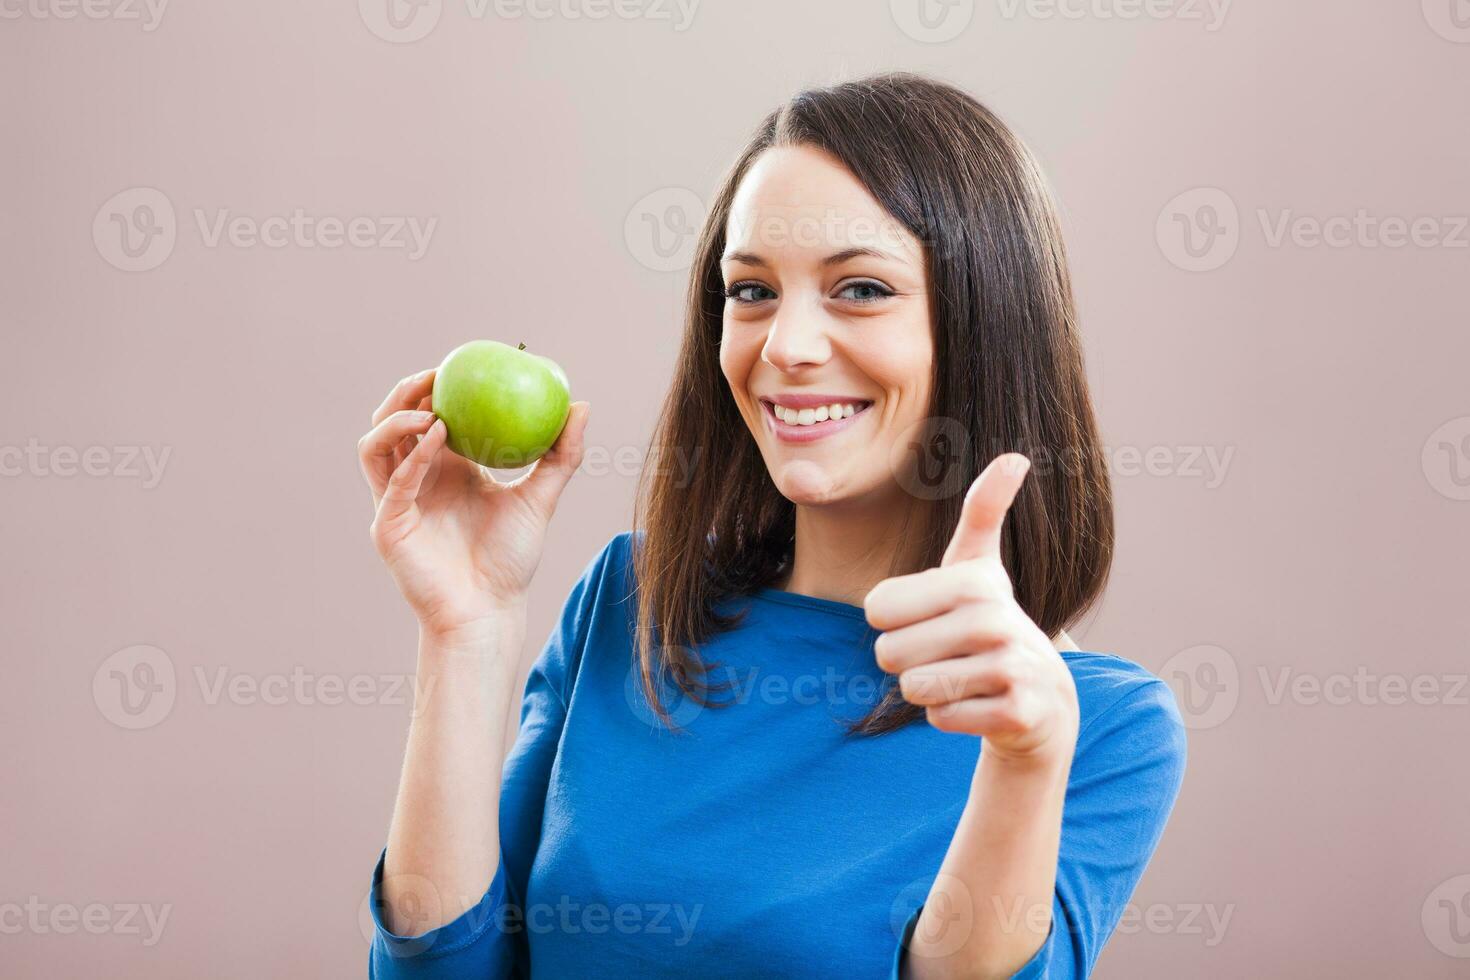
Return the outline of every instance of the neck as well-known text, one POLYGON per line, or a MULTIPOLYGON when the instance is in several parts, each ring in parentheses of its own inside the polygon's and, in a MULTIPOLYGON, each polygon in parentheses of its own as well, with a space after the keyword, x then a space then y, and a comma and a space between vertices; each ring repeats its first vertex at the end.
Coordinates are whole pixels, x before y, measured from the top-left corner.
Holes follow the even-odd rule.
POLYGON ((860 606, 870 589, 916 558, 923 518, 911 497, 903 495, 905 503, 847 501, 835 504, 796 507, 794 556, 791 566, 775 586, 786 591, 860 606))

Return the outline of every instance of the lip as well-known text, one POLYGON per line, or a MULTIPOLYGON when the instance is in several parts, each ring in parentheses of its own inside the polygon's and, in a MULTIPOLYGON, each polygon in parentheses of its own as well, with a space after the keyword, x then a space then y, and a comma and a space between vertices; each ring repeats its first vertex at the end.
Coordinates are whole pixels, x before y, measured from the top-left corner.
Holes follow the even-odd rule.
POLYGON ((761 401, 775 404, 785 408, 795 409, 814 408, 835 403, 871 404, 871 400, 842 394, 816 394, 783 393, 759 397, 761 401))
POLYGON ((759 398, 768 430, 782 442, 798 444, 810 443, 838 434, 863 418, 873 404, 872 400, 833 395, 789 395, 763 396, 759 398), (774 415, 773 405, 794 409, 813 408, 834 403, 853 403, 862 406, 853 415, 836 421, 827 421, 807 426, 789 424, 774 415))

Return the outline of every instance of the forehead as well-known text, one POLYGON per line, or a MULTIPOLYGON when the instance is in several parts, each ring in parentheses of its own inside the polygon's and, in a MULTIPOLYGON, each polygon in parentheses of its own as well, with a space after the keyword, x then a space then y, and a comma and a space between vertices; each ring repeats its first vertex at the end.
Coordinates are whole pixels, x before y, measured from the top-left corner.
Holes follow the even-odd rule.
POLYGON ((877 248, 904 256, 918 256, 918 241, 889 213, 839 160, 824 151, 808 146, 783 146, 765 150, 748 169, 732 200, 726 231, 727 249, 760 254, 801 247, 824 252, 853 247, 877 248))

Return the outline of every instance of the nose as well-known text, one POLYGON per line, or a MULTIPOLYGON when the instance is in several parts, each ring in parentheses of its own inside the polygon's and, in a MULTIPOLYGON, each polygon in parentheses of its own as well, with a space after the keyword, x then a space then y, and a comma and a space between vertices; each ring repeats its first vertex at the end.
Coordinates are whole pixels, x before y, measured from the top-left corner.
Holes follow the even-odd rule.
POLYGON ((761 354, 762 360, 782 371, 792 371, 804 366, 824 364, 831 357, 831 346, 827 331, 826 319, 818 304, 794 303, 788 301, 783 303, 773 319, 761 354))

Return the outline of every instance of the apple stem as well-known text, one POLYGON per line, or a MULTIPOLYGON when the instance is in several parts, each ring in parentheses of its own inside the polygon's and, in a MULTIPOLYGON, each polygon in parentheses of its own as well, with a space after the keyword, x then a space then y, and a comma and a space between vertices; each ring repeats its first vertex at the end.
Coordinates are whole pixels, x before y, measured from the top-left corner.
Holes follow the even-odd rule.
POLYGON ((526 345, 522 342, 518 344, 518 350, 522 350, 526 349, 526 345))

